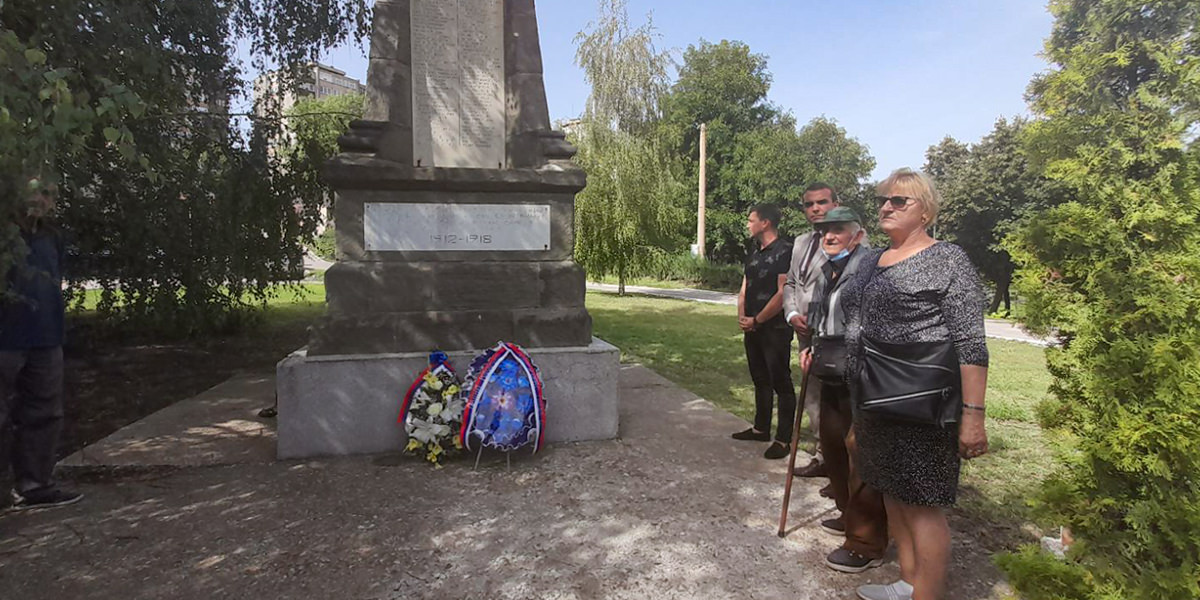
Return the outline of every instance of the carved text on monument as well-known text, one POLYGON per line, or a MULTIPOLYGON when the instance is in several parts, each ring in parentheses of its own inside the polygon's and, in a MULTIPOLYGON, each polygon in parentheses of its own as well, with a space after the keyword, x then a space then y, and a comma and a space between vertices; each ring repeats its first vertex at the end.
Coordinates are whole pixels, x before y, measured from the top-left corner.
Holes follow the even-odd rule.
POLYGON ((502 0, 411 0, 411 19, 414 165, 423 166, 501 168, 505 160, 504 61, 502 0))
POLYGON ((364 241, 366 251, 548 251, 550 247, 550 206, 529 204, 419 204, 382 202, 364 204, 364 241))

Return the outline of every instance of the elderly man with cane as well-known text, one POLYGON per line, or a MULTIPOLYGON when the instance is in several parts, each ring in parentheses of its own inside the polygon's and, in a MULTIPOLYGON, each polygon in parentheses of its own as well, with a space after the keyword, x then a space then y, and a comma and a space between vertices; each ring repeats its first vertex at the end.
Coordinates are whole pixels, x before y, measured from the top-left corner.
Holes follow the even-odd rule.
MULTIPOLYGON (((801 365, 804 372, 804 388, 815 389, 820 400, 819 441, 831 485, 831 494, 841 514, 838 518, 824 520, 820 525, 825 532, 844 538, 842 546, 826 556, 826 566, 842 572, 857 573, 880 565, 888 542, 886 514, 881 495, 862 483, 854 464, 855 441, 852 429, 851 399, 845 379, 846 357, 845 333, 847 324, 841 301, 843 291, 860 273, 860 269, 870 254, 859 217, 849 207, 835 207, 815 226, 823 261, 814 279, 813 293, 805 320, 811 331, 812 346, 801 349, 801 365)), ((786 504, 781 519, 781 533, 786 522, 786 504)), ((790 496, 790 475, 785 496, 790 496)))
POLYGON ((856 573, 880 565, 888 543, 887 520, 882 495, 863 483, 858 474, 855 463, 856 448, 850 392, 845 379, 847 350, 845 338, 848 320, 842 305, 843 292, 870 266, 870 250, 862 246, 865 235, 859 217, 848 207, 839 207, 830 211, 816 228, 822 239, 822 252, 826 259, 820 270, 809 307, 808 321, 812 331, 812 347, 801 352, 801 367, 819 384, 820 410, 819 441, 831 483, 833 499, 841 513, 839 518, 825 520, 821 524, 822 530, 845 539, 843 545, 827 556, 826 565, 841 572, 856 573))

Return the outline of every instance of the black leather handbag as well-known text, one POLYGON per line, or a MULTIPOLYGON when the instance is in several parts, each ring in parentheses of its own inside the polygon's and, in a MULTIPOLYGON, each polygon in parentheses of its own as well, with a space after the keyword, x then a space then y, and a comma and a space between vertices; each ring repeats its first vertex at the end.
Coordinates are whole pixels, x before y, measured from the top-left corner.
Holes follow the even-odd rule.
POLYGON ((838 335, 836 336, 815 336, 813 341, 812 358, 810 369, 812 374, 825 384, 844 385, 847 365, 848 347, 844 336, 838 335))
POLYGON ((961 377, 957 354, 952 342, 926 342, 895 344, 878 341, 862 336, 860 362, 857 376, 859 409, 865 412, 908 422, 943 426, 960 421, 962 409, 961 394, 961 377))
MULTIPOLYGON (((914 342, 899 344, 882 342, 862 335, 860 341, 856 379, 857 406, 862 411, 901 421, 942 426, 960 421, 962 412, 961 389, 961 373, 957 353, 951 341, 929 342, 914 342)), ((868 266, 867 276, 862 288, 864 295, 877 270, 877 257, 875 263, 868 266)), ((864 301, 862 310, 868 309, 864 301)))

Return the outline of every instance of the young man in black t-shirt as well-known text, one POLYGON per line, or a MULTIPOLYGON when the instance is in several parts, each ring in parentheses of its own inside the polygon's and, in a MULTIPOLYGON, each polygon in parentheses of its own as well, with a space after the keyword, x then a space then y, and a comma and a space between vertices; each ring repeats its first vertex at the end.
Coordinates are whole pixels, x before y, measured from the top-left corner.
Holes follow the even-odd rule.
POLYGON ((790 369, 790 354, 793 331, 784 318, 782 311, 784 285, 790 264, 792 244, 779 236, 777 229, 781 216, 779 208, 772 204, 760 204, 751 210, 748 220, 748 231, 757 244, 746 260, 742 287, 738 299, 738 313, 739 325, 743 332, 748 365, 755 390, 755 420, 752 428, 733 434, 733 439, 769 442, 774 398, 778 396, 778 421, 773 442, 763 455, 769 459, 778 459, 789 455, 796 400, 790 369))

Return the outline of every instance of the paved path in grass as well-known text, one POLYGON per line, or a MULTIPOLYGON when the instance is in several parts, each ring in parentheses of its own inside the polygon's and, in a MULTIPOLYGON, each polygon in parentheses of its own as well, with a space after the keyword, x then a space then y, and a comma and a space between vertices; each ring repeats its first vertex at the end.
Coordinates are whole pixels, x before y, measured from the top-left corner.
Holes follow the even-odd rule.
MULTIPOLYGON (((797 480, 785 539, 775 536, 786 464, 761 458, 765 444, 732 441, 728 435, 746 423, 641 366, 625 365, 620 371, 621 419, 619 440, 550 445, 539 454, 515 453, 509 470, 502 455, 487 455, 477 471, 464 459, 437 470, 417 459, 393 455, 274 462, 272 422, 255 417, 253 407, 270 405, 272 386, 253 376, 238 377, 103 442, 87 453, 89 467, 69 471, 87 496, 82 503, 47 511, 0 513, 0 598, 136 598, 191 599, 234 598, 461 599, 738 599, 851 600, 855 585, 898 578, 895 560, 861 575, 841 575, 822 566, 822 557, 839 543, 817 526, 835 513, 831 502, 817 495, 825 480, 797 480), (105 472, 104 464, 123 465, 124 471, 105 472), (155 470, 129 470, 138 463, 155 470)), ((1002 598, 1006 590, 981 541, 961 532, 955 536, 948 599, 975 600, 1002 598)), ((956 531, 971 530, 965 524, 951 519, 956 531)))
POLYGON ((304 267, 306 272, 317 271, 324 271, 330 268, 334 263, 319 257, 310 251, 306 251, 304 258, 304 267))
MULTIPOLYGON (((725 305, 736 305, 737 295, 732 293, 686 288, 671 289, 642 286, 626 285, 626 293, 725 305)), ((991 338, 1008 340, 1044 346, 1053 344, 1051 340, 1028 333, 1011 321, 995 319, 985 319, 986 335, 991 338)), ((587 289, 615 294, 618 290, 618 285, 592 282, 587 282, 587 289)))

